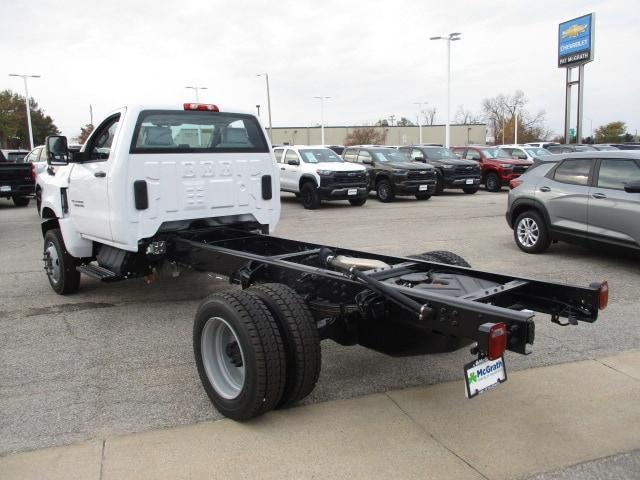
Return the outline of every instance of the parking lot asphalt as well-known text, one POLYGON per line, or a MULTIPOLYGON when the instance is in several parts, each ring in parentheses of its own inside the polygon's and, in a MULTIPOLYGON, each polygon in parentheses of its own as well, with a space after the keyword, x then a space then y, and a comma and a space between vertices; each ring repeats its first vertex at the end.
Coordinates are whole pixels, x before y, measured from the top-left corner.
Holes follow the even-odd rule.
MULTIPOLYGON (((78 294, 66 297, 57 296, 49 286, 41 266, 42 239, 35 207, 16 208, 9 202, 0 199, 0 436, 0 455, 87 440, 93 438, 195 423, 220 418, 202 389, 195 370, 191 342, 192 319, 199 301, 209 293, 229 287, 226 282, 208 275, 186 272, 181 278, 148 285, 139 280, 105 285, 84 277, 78 294)), ((538 315, 536 341, 531 355, 506 354, 507 368, 514 370, 605 356, 640 347, 640 329, 637 324, 638 260, 556 243, 543 255, 525 255, 516 246, 504 219, 507 192, 472 195, 452 192, 425 202, 401 198, 393 204, 383 204, 371 197, 364 207, 350 207, 346 202, 326 203, 317 211, 304 211, 293 196, 283 196, 282 215, 276 236, 396 255, 406 255, 432 250, 450 250, 464 256, 474 268, 584 285, 607 279, 611 289, 609 307, 596 323, 563 328, 551 324, 547 315, 538 315)), ((358 347, 345 347, 323 341, 323 365, 319 384, 304 403, 308 404, 460 379, 463 365, 472 358, 466 350, 424 357, 392 358, 358 347)))

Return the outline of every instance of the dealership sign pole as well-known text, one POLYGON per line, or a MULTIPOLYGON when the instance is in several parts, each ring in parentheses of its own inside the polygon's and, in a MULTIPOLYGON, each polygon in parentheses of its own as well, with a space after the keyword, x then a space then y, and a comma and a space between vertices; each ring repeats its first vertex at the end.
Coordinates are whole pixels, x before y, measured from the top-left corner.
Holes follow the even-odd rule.
POLYGON ((578 84, 577 122, 576 129, 576 143, 581 143, 582 130, 584 79, 584 65, 594 59, 594 39, 595 13, 591 13, 559 24, 558 39, 558 68, 566 68, 566 88, 564 133, 565 143, 571 143, 569 134, 571 106, 571 86, 578 84), (572 70, 578 68, 578 79, 573 81, 572 70))

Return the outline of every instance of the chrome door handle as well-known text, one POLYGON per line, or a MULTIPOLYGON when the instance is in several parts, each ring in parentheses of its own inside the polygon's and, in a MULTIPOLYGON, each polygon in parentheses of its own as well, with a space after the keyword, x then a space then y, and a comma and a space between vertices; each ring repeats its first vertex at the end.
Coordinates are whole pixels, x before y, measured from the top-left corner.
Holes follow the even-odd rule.
POLYGON ((547 192, 551 191, 551 188, 546 186, 543 186, 542 188, 541 186, 539 190, 542 192, 547 192))
POLYGON ((106 177, 106 172, 100 171, 94 173, 94 176, 98 178, 102 178, 106 177))
POLYGON ((593 192, 592 197, 598 199, 604 199, 608 197, 605 194, 601 193, 594 193, 593 192))

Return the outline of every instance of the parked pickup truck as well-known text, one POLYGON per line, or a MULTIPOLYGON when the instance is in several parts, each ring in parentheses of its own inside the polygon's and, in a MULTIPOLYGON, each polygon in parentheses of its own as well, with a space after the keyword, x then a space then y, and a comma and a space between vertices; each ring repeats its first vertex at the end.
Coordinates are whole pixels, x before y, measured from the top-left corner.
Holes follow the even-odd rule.
POLYGON ((477 162, 462 159, 445 147, 421 144, 413 146, 404 146, 399 148, 400 151, 413 161, 431 165, 437 170, 437 182, 435 190, 435 195, 441 195, 445 188, 450 189, 462 189, 465 194, 474 194, 478 191, 480 183, 480 168, 477 162))
POLYGON ((433 167, 426 165, 419 165, 408 161, 406 157, 396 149, 377 146, 352 146, 345 149, 343 156, 346 161, 367 167, 369 175, 369 189, 376 192, 377 198, 382 202, 392 202, 396 196, 414 196, 419 200, 427 200, 436 192, 436 172, 433 167))
POLYGON ((237 286, 208 295, 199 305, 193 323, 194 362, 205 392, 222 415, 241 421, 299 401, 313 391, 321 371, 321 340, 329 339, 346 346, 357 344, 393 356, 421 355, 472 347, 463 375, 466 395, 471 398, 506 382, 505 350, 525 355, 535 338, 534 311, 550 314, 554 323, 594 322, 608 301, 608 284, 603 282, 579 286, 516 277, 473 269, 463 258, 446 251, 425 252, 406 258, 309 243, 270 235, 280 218, 279 169, 263 128, 253 114, 222 111, 214 105, 188 103, 184 107, 130 106, 111 113, 92 133, 80 153, 69 153, 65 136, 47 137, 48 164, 57 165, 55 175, 43 176, 42 221, 44 269, 52 289, 61 295, 77 292, 82 275, 105 283, 143 277, 147 283, 164 276, 175 277, 184 266, 227 278, 237 286))
POLYGON ((452 150, 463 158, 478 162, 481 168, 482 174, 481 183, 483 183, 487 191, 496 192, 501 190, 503 186, 508 186, 510 181, 522 175, 531 166, 533 162, 513 158, 509 153, 497 147, 491 146, 480 146, 470 145, 466 146, 452 147, 452 150))
POLYGON ((317 209, 321 204, 321 200, 347 200, 354 206, 363 206, 366 202, 368 192, 367 188, 368 176, 365 167, 345 162, 341 157, 330 148, 321 146, 289 146, 274 148, 274 154, 280 170, 280 190, 293 193, 301 199, 302 204, 305 209, 317 209))
POLYGON ((12 199, 15 206, 21 207, 27 205, 34 194, 35 184, 35 173, 32 165, 25 163, 18 163, 11 161, 7 161, 6 157, 0 151, 0 198, 12 199))

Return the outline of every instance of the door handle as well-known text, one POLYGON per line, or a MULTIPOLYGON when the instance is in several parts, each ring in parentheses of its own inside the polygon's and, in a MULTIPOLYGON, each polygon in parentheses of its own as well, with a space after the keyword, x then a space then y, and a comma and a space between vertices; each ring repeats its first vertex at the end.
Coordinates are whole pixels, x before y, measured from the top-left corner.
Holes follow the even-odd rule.
POLYGON ((608 197, 603 193, 594 193, 593 192, 592 197, 598 199, 604 199, 608 197))
POLYGON ((552 188, 545 186, 542 187, 541 186, 539 190, 542 192, 550 192, 552 188))
POLYGON ((102 178, 106 177, 106 172, 100 171, 98 171, 94 173, 94 176, 98 178, 102 178))
POLYGON ((280 170, 285 171, 285 168, 283 167, 281 167, 280 170))

